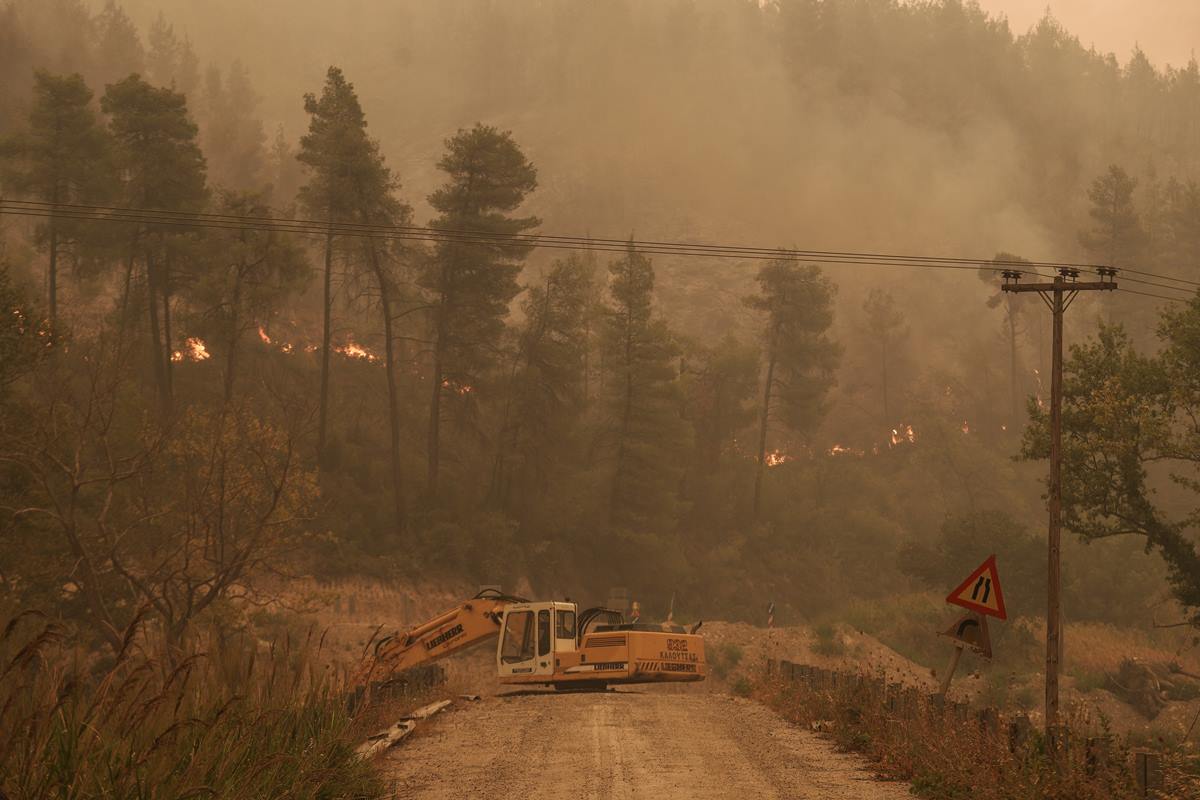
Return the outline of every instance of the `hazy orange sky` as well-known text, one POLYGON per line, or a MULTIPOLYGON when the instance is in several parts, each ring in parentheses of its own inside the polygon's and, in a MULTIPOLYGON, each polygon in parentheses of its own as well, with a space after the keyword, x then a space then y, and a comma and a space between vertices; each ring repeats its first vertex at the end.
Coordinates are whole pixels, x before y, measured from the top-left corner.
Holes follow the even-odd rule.
POLYGON ((1093 44, 1101 51, 1113 51, 1123 64, 1138 43, 1155 64, 1184 65, 1195 50, 1200 49, 1200 0, 979 0, 981 6, 992 13, 1005 13, 1015 34, 1024 33, 1039 19, 1047 8, 1086 45, 1093 44))

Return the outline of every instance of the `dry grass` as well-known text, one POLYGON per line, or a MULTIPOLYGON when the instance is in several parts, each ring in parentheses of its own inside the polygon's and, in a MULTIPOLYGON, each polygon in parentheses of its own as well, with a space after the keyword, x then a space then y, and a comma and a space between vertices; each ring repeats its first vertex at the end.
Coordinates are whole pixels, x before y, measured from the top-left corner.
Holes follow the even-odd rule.
MULTIPOLYGON (((993 724, 983 724, 975 713, 956 713, 952 706, 943 710, 924 693, 893 691, 890 705, 882 681, 843 682, 837 688, 817 689, 802 681, 786 680, 776 675, 758 680, 753 695, 795 723, 811 725, 829 733, 841 747, 863 753, 875 762, 879 772, 893 778, 911 781, 916 795, 936 800, 1123 800, 1142 796, 1135 787, 1130 764, 1132 757, 1128 745, 1106 730, 1092 730, 1090 737, 1075 733, 1053 759, 1049 743, 1036 728, 1014 739, 1009 719, 1000 718, 993 724)), ((1167 783, 1161 796, 1186 800, 1200 799, 1200 783, 1189 760, 1182 754, 1167 755, 1167 783)), ((1087 729, 1085 720, 1069 718, 1066 725, 1074 732, 1087 729)))
POLYGON ((191 643, 183 653, 148 643, 136 624, 128 630, 120 656, 103 665, 72 647, 62 627, 38 614, 26 612, 9 620, 0 639, 0 768, 0 795, 16 800, 53 797, 86 799, 91 798, 375 798, 384 790, 372 768, 353 755, 360 728, 331 669, 321 661, 321 642, 284 640, 263 648, 243 637, 224 638, 215 635, 191 643))

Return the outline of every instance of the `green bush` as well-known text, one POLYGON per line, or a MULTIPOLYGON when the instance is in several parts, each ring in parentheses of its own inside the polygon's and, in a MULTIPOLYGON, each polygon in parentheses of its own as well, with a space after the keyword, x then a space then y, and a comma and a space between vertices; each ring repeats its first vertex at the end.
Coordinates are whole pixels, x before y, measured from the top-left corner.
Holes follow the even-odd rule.
POLYGON ((839 657, 845 654, 846 650, 845 644, 835 627, 828 624, 817 625, 814 631, 816 639, 813 649, 817 654, 833 657, 839 657))
POLYGON ((723 680, 729 676, 739 663, 743 655, 741 648, 733 643, 723 643, 714 648, 708 655, 710 669, 714 676, 723 680))

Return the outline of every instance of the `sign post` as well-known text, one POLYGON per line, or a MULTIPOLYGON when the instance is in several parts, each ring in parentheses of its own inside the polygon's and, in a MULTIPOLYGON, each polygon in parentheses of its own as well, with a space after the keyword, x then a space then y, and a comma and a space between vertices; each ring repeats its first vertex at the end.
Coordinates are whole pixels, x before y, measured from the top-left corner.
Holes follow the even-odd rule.
POLYGON ((992 555, 946 597, 947 603, 958 605, 967 609, 967 613, 961 616, 946 630, 938 634, 954 640, 955 648, 940 687, 940 695, 946 696, 964 650, 969 648, 985 658, 991 658, 992 650, 986 617, 992 616, 1002 620, 1008 618, 994 554, 992 555))

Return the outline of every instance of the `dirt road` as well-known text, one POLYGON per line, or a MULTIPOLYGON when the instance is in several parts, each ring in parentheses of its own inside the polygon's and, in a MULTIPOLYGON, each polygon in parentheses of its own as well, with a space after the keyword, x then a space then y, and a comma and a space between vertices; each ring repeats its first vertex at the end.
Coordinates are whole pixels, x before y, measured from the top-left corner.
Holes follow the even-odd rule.
POLYGON ((720 694, 631 688, 604 693, 568 694, 517 692, 490 697, 438 719, 389 756, 386 767, 395 787, 395 797, 440 800, 444 798, 597 798, 619 800, 635 798, 800 798, 804 800, 894 800, 910 797, 907 786, 876 781, 856 758, 837 753, 829 743, 788 723, 754 702, 720 694))

